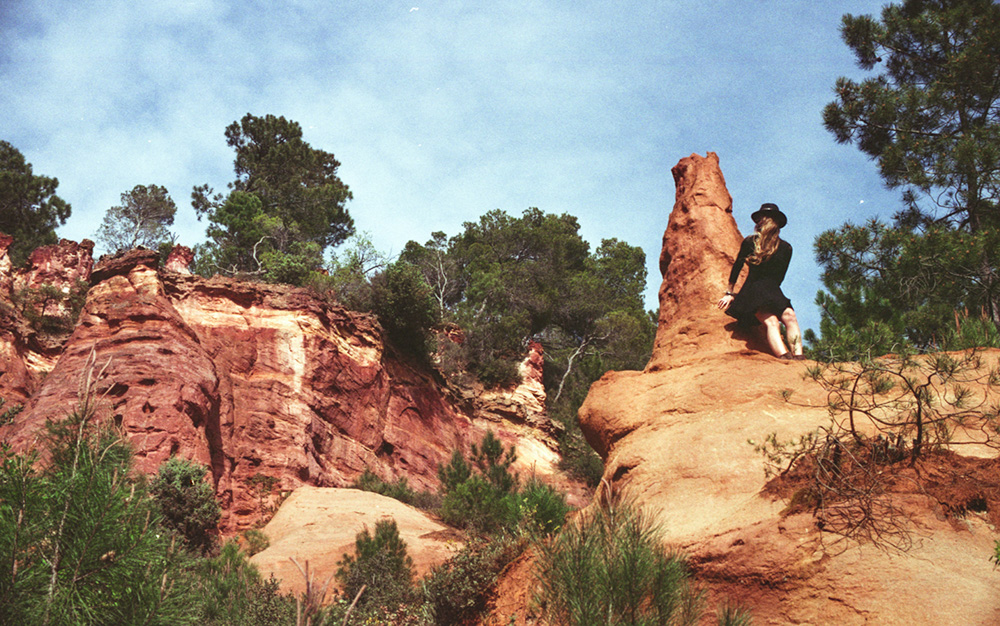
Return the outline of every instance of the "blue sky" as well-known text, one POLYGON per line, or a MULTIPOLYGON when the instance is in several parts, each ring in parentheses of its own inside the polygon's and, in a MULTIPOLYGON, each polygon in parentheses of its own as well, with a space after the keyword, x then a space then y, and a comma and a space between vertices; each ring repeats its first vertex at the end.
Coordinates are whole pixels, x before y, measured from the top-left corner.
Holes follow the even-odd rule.
POLYGON ((17 146, 38 173, 59 178, 58 194, 73 205, 72 217, 58 233, 68 239, 92 238, 106 210, 137 183, 165 185, 180 208, 174 229, 181 244, 194 245, 204 238, 205 223, 196 221, 189 200, 192 186, 207 183, 221 191, 232 178, 233 153, 225 144, 224 128, 247 113, 283 115, 302 124, 306 142, 335 154, 354 197, 348 207, 359 231, 368 231, 381 251, 397 254, 409 239, 425 242, 434 230, 456 235, 463 224, 497 207, 517 216, 528 207, 578 216, 584 238, 595 247, 611 236, 644 248, 649 266, 648 307, 656 307, 659 244, 675 197, 670 168, 689 153, 717 152, 743 233, 753 229, 748 215, 763 202, 776 202, 791 218, 782 235, 796 248, 785 286, 805 327, 818 328, 819 315, 812 301, 821 285, 811 246, 818 233, 846 222, 891 215, 899 206, 898 193, 884 189, 874 165, 852 146, 838 145, 822 127, 821 114, 838 76, 861 76, 838 33, 842 14, 878 14, 885 2, 776 0, 662 0, 647 2, 538 2, 236 0, 0 0, 0 138, 17 146))

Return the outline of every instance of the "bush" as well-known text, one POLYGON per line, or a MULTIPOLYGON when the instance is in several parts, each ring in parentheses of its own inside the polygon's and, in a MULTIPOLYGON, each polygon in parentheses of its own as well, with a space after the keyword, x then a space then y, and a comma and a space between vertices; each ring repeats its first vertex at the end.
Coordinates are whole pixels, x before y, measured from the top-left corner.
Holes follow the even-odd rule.
POLYGON ((489 539, 472 539, 453 558, 432 570, 423 581, 422 588, 425 600, 430 608, 434 624, 446 626, 470 623, 487 607, 489 598, 501 572, 525 550, 527 540, 506 534, 502 534, 489 539))
POLYGON ((409 486, 406 477, 401 477, 394 483, 385 482, 368 468, 351 484, 353 488, 380 494, 421 509, 428 510, 438 507, 440 503, 440 498, 434 494, 426 491, 416 491, 409 486))
POLYGON ((214 531, 221 517, 221 509, 215 497, 213 487, 205 480, 207 468, 195 462, 178 457, 172 457, 161 466, 151 485, 151 494, 158 504, 164 520, 163 525, 181 536, 190 550, 206 554, 213 546, 215 541, 214 531))
POLYGON ((519 517, 527 523, 533 532, 543 534, 548 534, 558 531, 562 526, 571 509, 567 503, 565 496, 552 487, 543 483, 533 477, 524 485, 519 494, 519 517))
POLYGON ((578 522, 567 526, 554 540, 542 544, 537 573, 538 591, 537 599, 546 618, 554 623, 578 625, 603 624, 697 624, 701 613, 702 596, 691 587, 689 573, 683 558, 666 550, 660 542, 656 526, 631 501, 609 497, 597 507, 582 515, 578 522))
POLYGON ((461 528, 468 528, 481 533, 494 533, 506 528, 512 528, 519 520, 519 512, 516 494, 506 493, 498 490, 480 475, 474 475, 468 480, 460 484, 444 496, 440 514, 445 523, 461 528))
POLYGON ((292 598, 280 594, 278 583, 273 577, 267 580, 262 580, 256 567, 247 560, 247 555, 241 551, 235 542, 231 541, 223 545, 218 556, 199 560, 193 568, 196 579, 194 584, 198 592, 200 613, 198 623, 210 626, 265 626, 294 623, 295 603, 292 598))
POLYGON ((378 318, 392 344, 403 351, 426 361, 430 361, 431 339, 430 329, 438 322, 439 314, 432 293, 419 269, 409 263, 398 262, 388 266, 383 272, 375 275, 371 282, 371 310, 378 318))
POLYGON ((42 470, 37 467, 38 454, 16 455, 0 445, 0 562, 17 565, 0 568, 0 624, 186 624, 194 618, 192 604, 183 585, 176 584, 183 578, 181 554, 165 534, 157 532, 158 506, 148 495, 144 480, 132 472, 133 451, 112 427, 93 424, 93 407, 85 403, 63 422, 49 423, 44 443, 50 460, 42 470))
POLYGON ((442 520, 454 526, 488 533, 515 526, 517 522, 519 509, 516 494, 517 480, 508 470, 516 458, 513 446, 504 452, 502 444, 489 430, 479 446, 472 445, 471 455, 472 467, 455 451, 449 465, 439 468, 439 477, 442 483, 443 497, 441 512, 442 520), (478 472, 473 473, 473 465, 478 472))
POLYGON ((443 498, 440 514, 445 523, 462 528, 468 528, 481 533, 494 533, 504 530, 513 530, 523 523, 530 532, 552 532, 561 526, 569 509, 564 496, 533 478, 519 491, 518 479, 509 470, 517 456, 512 446, 506 450, 492 432, 488 431, 479 446, 471 445, 471 466, 457 450, 447 465, 440 466, 438 474, 442 484, 443 498))
POLYGON ((413 563, 407 552, 406 545, 400 536, 395 520, 385 519, 377 522, 373 536, 367 528, 357 534, 354 556, 345 554, 335 575, 342 585, 344 599, 351 601, 365 588, 357 604, 359 614, 383 608, 391 610, 413 599, 413 563))
POLYGON ((252 556, 266 550, 269 546, 269 539, 265 533, 258 529, 249 529, 242 534, 246 547, 247 556, 252 556))

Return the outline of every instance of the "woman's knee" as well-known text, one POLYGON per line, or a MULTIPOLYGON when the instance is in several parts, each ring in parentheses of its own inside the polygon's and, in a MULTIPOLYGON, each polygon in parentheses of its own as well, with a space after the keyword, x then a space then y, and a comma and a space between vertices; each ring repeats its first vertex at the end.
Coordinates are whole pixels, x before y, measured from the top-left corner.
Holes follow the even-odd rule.
POLYGON ((794 310, 790 308, 786 308, 783 312, 781 317, 781 321, 787 326, 791 324, 797 324, 797 317, 794 310))
POLYGON ((772 329, 780 327, 780 323, 778 317, 772 314, 768 313, 765 314, 759 313, 756 316, 759 321, 766 327, 769 329, 772 329))

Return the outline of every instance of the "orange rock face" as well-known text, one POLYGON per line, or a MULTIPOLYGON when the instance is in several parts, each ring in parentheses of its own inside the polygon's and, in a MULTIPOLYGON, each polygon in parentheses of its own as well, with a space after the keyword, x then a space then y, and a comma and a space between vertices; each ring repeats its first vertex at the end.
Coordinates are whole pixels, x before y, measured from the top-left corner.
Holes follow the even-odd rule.
POLYGON ((681 160, 672 170, 676 188, 676 201, 665 231, 660 259, 660 269, 663 277, 659 292, 660 307, 658 328, 653 356, 648 368, 675 367, 683 363, 705 359, 706 354, 730 351, 742 345, 725 326, 731 319, 718 311, 715 305, 726 290, 730 270, 742 239, 732 214, 732 199, 726 187, 717 155, 710 153, 705 157, 694 154, 681 160))
MULTIPOLYGON (((430 369, 388 356, 375 318, 326 304, 302 289, 158 271, 155 251, 135 250, 103 261, 93 270, 87 302, 76 328, 54 366, 37 389, 26 389, 26 410, 0 432, 17 450, 32 445, 47 418, 64 415, 76 405, 80 377, 91 357, 103 373, 97 387, 106 417, 120 425, 136 448, 139 469, 151 473, 169 456, 180 455, 208 465, 224 508, 223 530, 230 533, 252 526, 279 493, 303 486, 344 487, 368 467, 389 482, 405 476, 414 488, 437 488, 437 464, 447 462, 454 449, 466 450, 491 428, 504 443, 517 445, 522 468, 545 474, 556 473, 555 442, 531 407, 503 415, 453 400, 430 369), (253 482, 267 476, 276 483, 263 495, 253 482)), ((9 373, 17 373, 16 354, 7 365, 9 373)), ((513 390, 506 395, 521 398, 532 391, 513 390)))
POLYGON ((654 354, 644 372, 610 372, 593 385, 579 415, 588 442, 606 459, 605 479, 617 488, 628 489, 662 524, 666 540, 687 552, 697 575, 715 600, 728 596, 752 608, 756 624, 1000 624, 997 574, 989 560, 996 533, 982 516, 970 515, 957 524, 934 513, 933 506, 904 503, 918 540, 907 553, 885 553, 869 545, 829 547, 834 537, 817 529, 810 514, 780 515, 787 502, 764 495, 763 458, 747 440, 761 441, 771 432, 784 442, 829 424, 826 393, 814 382, 802 379, 808 364, 779 360, 761 351, 756 338, 734 335, 730 318, 713 307, 723 292, 741 238, 730 211, 731 204, 715 155, 685 157, 673 170, 678 195, 664 237, 660 319, 654 354))

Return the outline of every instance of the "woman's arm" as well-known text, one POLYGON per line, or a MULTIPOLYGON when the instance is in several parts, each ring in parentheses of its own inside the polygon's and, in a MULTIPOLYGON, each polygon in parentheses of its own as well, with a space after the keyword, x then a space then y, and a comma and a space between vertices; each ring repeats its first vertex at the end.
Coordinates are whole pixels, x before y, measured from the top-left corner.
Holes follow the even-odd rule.
POLYGON ((728 309, 734 299, 735 284, 738 279, 747 258, 753 251, 753 236, 744 239, 742 243, 736 259, 733 264, 730 274, 728 287, 725 294, 720 300, 717 305, 719 309, 724 310, 728 309))

